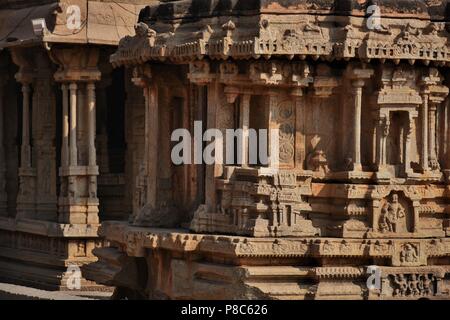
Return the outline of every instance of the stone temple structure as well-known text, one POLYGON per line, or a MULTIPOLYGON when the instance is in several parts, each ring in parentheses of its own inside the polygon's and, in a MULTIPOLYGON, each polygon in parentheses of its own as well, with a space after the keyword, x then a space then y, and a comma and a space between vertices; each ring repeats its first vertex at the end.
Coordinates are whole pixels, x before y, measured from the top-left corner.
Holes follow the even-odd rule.
MULTIPOLYGON (((0 280, 50 289, 67 289, 67 281, 77 266, 96 261, 92 249, 103 244, 97 232, 100 222, 106 220, 126 220, 132 209, 131 191, 135 183, 126 177, 135 177, 132 164, 141 157, 139 149, 143 138, 143 123, 133 119, 144 111, 144 99, 137 89, 125 80, 129 77, 123 68, 113 70, 109 57, 122 37, 134 34, 134 26, 144 1, 30 0, 0 0, 0 280), (125 113, 133 127, 125 127, 125 113)), ((85 290, 102 289, 99 285, 83 279, 81 284, 85 290)))
MULTIPOLYGON (((69 0, 37 6, 37 10, 22 9, 24 1, 7 1, 3 14, 33 15, 52 7, 45 31, 37 40, 14 34, 14 25, 1 38, 3 69, 1 138, 3 151, 0 156, 0 277, 64 289, 65 266, 82 265, 84 286, 95 288, 103 285, 115 287, 115 298, 158 299, 450 299, 450 112, 449 108, 450 64, 450 0, 206 0, 94 2, 69 0), (240 129, 245 139, 237 139, 234 160, 223 164, 175 164, 172 159, 174 129, 185 129, 193 138, 212 129, 240 129), (83 32, 67 35, 58 19, 67 12, 64 6, 75 2, 86 5, 83 32), (270 162, 256 164, 250 161, 252 130, 279 130, 278 138, 257 136, 266 141, 270 162), (376 266, 380 282, 370 288, 368 266, 376 266)), ((218 138, 200 148, 216 147, 215 158, 226 156, 218 138)), ((199 158, 198 147, 182 157, 199 158)))

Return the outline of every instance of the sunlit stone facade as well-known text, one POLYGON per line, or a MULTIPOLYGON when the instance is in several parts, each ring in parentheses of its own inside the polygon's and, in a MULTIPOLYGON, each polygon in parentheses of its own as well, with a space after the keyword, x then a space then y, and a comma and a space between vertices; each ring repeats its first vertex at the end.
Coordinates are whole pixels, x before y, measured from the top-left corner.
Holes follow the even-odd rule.
MULTIPOLYGON (((86 283, 116 287, 114 298, 170 299, 450 299, 450 150, 448 10, 448 1, 257 0, 186 0, 182 1, 144 1, 113 10, 139 19, 120 28, 100 27, 107 19, 107 2, 93 2, 87 21, 99 26, 87 30, 85 42, 61 40, 52 28, 35 47, 12 41, 1 60, 5 70, 2 111, 4 156, 0 161, 5 183, 0 183, 1 235, 0 268, 11 273, 12 267, 30 268, 30 257, 19 263, 24 252, 48 251, 45 257, 56 258, 41 242, 59 241, 58 270, 72 262, 81 264, 86 283), (252 131, 279 129, 278 139, 267 137, 266 153, 280 161, 255 164, 250 162, 251 139, 238 140, 234 164, 173 164, 171 133, 180 128, 201 136, 207 129, 252 131), (367 266, 377 266, 381 276, 379 286, 369 290, 367 266), (368 6, 375 4, 382 14, 375 27, 368 6), (196 131, 198 121, 202 123, 201 133, 196 131), (116 29, 115 42, 108 40, 116 29)), ((202 145, 220 150, 218 140, 202 145)))

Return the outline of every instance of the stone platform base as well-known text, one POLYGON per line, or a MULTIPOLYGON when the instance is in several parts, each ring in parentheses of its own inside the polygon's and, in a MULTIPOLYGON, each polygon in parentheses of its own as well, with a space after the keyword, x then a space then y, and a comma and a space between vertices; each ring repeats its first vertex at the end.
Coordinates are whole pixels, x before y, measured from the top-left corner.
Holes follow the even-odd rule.
POLYGON ((111 291, 111 289, 81 277, 79 282, 75 277, 80 276, 79 267, 94 262, 98 259, 91 253, 94 248, 101 245, 102 241, 97 236, 98 226, 87 226, 65 225, 42 221, 28 220, 17 221, 13 219, 0 218, 0 281, 20 285, 46 290, 72 291, 73 286, 77 287, 80 282, 82 291, 111 291))
POLYGON ((240 237, 190 234, 186 231, 132 227, 122 222, 111 222, 102 224, 100 233, 110 241, 110 247, 94 249, 99 261, 82 268, 84 277, 102 284, 117 287, 114 298, 147 299, 450 299, 450 239, 352 239, 324 238, 266 238, 262 239, 240 237), (380 273, 379 287, 370 291, 367 286, 368 275, 367 266, 378 265, 380 273))

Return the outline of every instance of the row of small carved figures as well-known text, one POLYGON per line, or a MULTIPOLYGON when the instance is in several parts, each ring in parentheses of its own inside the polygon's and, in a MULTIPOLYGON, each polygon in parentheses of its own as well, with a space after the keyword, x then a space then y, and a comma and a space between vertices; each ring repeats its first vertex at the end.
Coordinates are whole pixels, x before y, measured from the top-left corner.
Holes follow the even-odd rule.
POLYGON ((403 274, 391 275, 392 283, 394 288, 393 295, 396 296, 426 296, 434 294, 434 286, 436 281, 436 277, 431 274, 411 274, 407 275, 403 274))

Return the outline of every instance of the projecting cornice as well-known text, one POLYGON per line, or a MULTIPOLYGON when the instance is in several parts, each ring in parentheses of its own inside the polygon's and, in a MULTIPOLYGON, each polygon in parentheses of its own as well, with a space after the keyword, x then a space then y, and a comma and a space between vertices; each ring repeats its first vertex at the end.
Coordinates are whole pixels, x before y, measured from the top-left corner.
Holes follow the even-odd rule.
POLYGON ((295 0, 273 1, 254 1, 192 0, 190 1, 171 1, 148 6, 140 12, 140 21, 135 28, 137 35, 124 37, 119 44, 119 49, 111 58, 113 65, 128 65, 139 64, 151 60, 182 62, 190 61, 207 57, 213 59, 239 59, 281 57, 294 58, 333 59, 391 60, 397 63, 404 59, 412 64, 419 60, 427 64, 434 62, 439 66, 450 62, 448 41, 446 1, 403 1, 399 0, 367 1, 363 6, 354 1, 319 1, 295 0), (368 23, 367 6, 374 3, 382 10, 380 23, 374 30, 368 23))
POLYGON ((31 46, 46 43, 87 44, 116 46, 121 38, 127 35, 134 35, 133 27, 137 20, 138 14, 143 7, 142 2, 151 3, 152 0, 58 0, 51 1, 23 0, 10 0, 0 5, 0 48, 23 46, 31 46), (34 32, 31 20, 45 19, 45 28, 40 32, 34 32))

